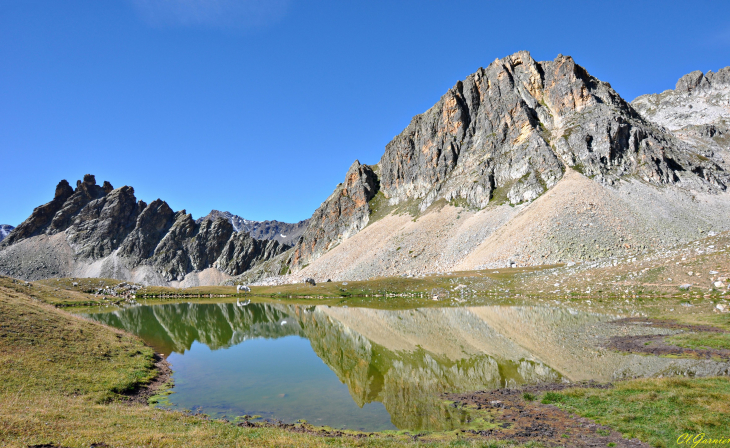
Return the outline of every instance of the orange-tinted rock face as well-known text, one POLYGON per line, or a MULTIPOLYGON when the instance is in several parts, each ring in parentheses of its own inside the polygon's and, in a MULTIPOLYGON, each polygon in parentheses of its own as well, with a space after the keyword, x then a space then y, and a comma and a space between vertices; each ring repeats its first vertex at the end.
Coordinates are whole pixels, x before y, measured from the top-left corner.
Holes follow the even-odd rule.
POLYGON ((292 266, 299 267, 315 259, 340 242, 362 229, 369 221, 370 209, 367 202, 377 193, 378 183, 376 175, 369 166, 361 164, 356 160, 347 172, 344 183, 339 185, 334 192, 315 212, 310 220, 308 229, 304 232, 303 237, 295 247, 291 261, 292 266))
MULTIPOLYGON (((377 187, 392 204, 415 199, 422 211, 438 199, 461 200, 474 207, 483 208, 496 196, 512 204, 532 201, 556 184, 569 166, 602 184, 613 185, 621 176, 631 175, 656 185, 673 184, 698 190, 723 191, 730 182, 729 174, 712 159, 704 156, 663 129, 645 120, 606 83, 591 76, 570 57, 560 55, 553 61, 537 62, 526 52, 519 52, 492 63, 457 83, 429 110, 413 118, 407 128, 387 145, 379 164, 377 187)), ((373 188, 362 188, 360 180, 368 178, 353 165, 344 182, 314 215, 293 255, 294 267, 305 265, 367 224, 367 202, 377 191, 373 188)), ((705 85, 698 74, 680 83, 685 90, 705 85)), ((724 80, 730 76, 718 73, 715 78, 724 80)))
POLYGON ((609 85, 592 77, 569 57, 560 56, 553 61, 537 62, 525 51, 496 61, 459 82, 430 110, 414 118, 408 127, 388 145, 380 162, 380 180, 382 193, 395 202, 410 199, 421 199, 422 210, 439 198, 451 199, 460 198, 477 207, 485 207, 499 187, 505 190, 509 202, 516 203, 532 200, 554 185, 562 176, 566 166, 574 167, 600 182, 611 183, 623 175, 636 174, 655 184, 684 183, 724 190, 728 177, 711 162, 706 162, 692 154, 670 135, 643 120, 609 85))

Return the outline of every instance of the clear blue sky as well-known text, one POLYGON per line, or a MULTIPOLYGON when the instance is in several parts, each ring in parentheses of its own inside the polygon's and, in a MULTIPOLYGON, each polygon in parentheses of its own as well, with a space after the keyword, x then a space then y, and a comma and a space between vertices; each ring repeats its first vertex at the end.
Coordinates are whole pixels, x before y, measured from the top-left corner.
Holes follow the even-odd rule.
POLYGON ((87 172, 116 186, 133 185, 138 198, 149 201, 162 197, 176 210, 185 209, 197 218, 213 209, 228 210, 249 219, 295 221, 309 217, 341 180, 352 161, 377 163, 386 144, 408 124, 411 117, 428 109, 458 80, 496 59, 524 49, 540 60, 553 59, 559 53, 570 55, 593 75, 609 82, 625 99, 673 88, 678 77, 693 70, 714 70, 730 65, 730 2, 609 1, 543 2, 440 1, 158 0, 118 0, 58 1, 0 0, 0 223, 18 225, 36 206, 51 200, 56 182, 65 178, 73 184, 87 172))

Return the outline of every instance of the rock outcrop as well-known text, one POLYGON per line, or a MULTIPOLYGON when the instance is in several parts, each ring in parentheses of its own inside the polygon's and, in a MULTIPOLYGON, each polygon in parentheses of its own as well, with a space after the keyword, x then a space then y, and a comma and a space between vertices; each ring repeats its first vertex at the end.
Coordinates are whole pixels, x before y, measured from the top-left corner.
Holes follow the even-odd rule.
POLYGON ((14 228, 13 226, 4 224, 0 226, 0 242, 6 237, 7 237, 14 228))
POLYGON ((45 232, 58 212, 60 212, 68 200, 74 193, 73 189, 66 180, 63 180, 56 186, 54 199, 47 203, 34 209, 30 217, 22 223, 3 241, 3 245, 7 246, 17 241, 35 236, 45 232))
POLYGON ((378 182, 376 174, 370 166, 361 164, 357 159, 351 166, 346 174, 344 183, 339 184, 331 195, 314 213, 310 219, 308 227, 295 247, 291 260, 292 266, 300 266, 315 259, 342 241, 357 233, 368 224, 370 213, 368 202, 374 197, 378 189, 378 182))
POLYGON ((189 274, 215 269, 225 276, 238 276, 259 263, 277 256, 290 248, 276 241, 254 239, 246 232, 235 232, 231 223, 222 217, 197 222, 183 210, 175 213, 166 202, 158 199, 149 204, 136 200, 133 188, 126 186, 115 189, 107 182, 98 187, 94 175, 85 175, 83 182, 79 181, 75 190, 64 180, 59 183, 53 201, 39 207, 0 244, 0 272, 17 278, 36 279, 60 275, 101 276, 159 284, 184 281, 189 274), (25 258, 43 258, 39 264, 25 258))
POLYGON ((246 219, 228 212, 223 212, 216 210, 212 210, 209 214, 199 219, 195 222, 200 223, 204 220, 212 220, 216 218, 221 217, 229 221, 236 232, 247 232, 254 238, 260 240, 274 240, 280 243, 292 246, 296 243, 308 226, 309 220, 303 220, 296 223, 286 223, 275 220, 255 221, 246 219))
POLYGON ((437 199, 462 199, 472 206, 482 208, 495 198, 503 197, 512 204, 531 201, 556 184, 567 167, 572 167, 599 182, 611 184, 624 175, 636 175, 655 185, 682 184, 696 188, 723 190, 730 181, 727 173, 714 163, 699 157, 690 148, 644 119, 606 83, 591 76, 571 58, 560 55, 553 61, 537 62, 526 52, 519 52, 489 65, 459 82, 429 111, 414 118, 409 126, 387 146, 380 163, 381 190, 391 203, 420 198, 422 211, 437 199))
MULTIPOLYGON (((532 202, 557 184, 568 170, 576 171, 605 188, 616 187, 621 180, 634 179, 656 188, 669 186, 712 194, 725 191, 730 182, 727 163, 720 157, 710 157, 707 152, 649 120, 616 93, 609 84, 591 76, 569 56, 560 55, 553 61, 537 62, 526 52, 518 52, 482 68, 454 86, 429 110, 413 119, 406 129, 388 144, 379 163, 370 169, 361 189, 367 201, 345 201, 347 186, 339 186, 312 217, 308 228, 294 250, 290 264, 295 270, 305 266, 365 227, 373 210, 367 202, 378 193, 390 207, 400 207, 422 213, 439 200, 472 210, 503 204, 515 205, 532 202)), ((722 70, 716 75, 691 74, 679 81, 677 88, 687 95, 713 91, 727 82, 727 73, 722 70)), ((717 127, 703 131, 708 134, 723 132, 717 127)), ((348 173, 348 179, 360 164, 356 163, 348 173)))
POLYGON ((704 74, 700 71, 695 71, 684 76, 679 79, 674 90, 668 90, 659 94, 649 94, 638 97, 630 104, 645 118, 667 129, 678 138, 693 146, 701 156, 730 167, 730 67, 726 67, 715 73, 711 71, 704 74))

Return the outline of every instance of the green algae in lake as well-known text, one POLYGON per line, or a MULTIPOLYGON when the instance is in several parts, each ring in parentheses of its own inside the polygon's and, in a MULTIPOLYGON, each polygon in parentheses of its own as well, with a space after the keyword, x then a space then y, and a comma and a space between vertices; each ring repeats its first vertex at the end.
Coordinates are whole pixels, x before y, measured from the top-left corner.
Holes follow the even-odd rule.
POLYGON ((302 419, 316 425, 365 430, 401 429, 416 430, 447 430, 462 427, 475 420, 468 409, 451 406, 440 395, 445 392, 463 392, 536 383, 593 379, 605 381, 623 377, 675 374, 711 374, 724 366, 710 361, 668 359, 606 352, 595 345, 595 328, 602 325, 610 331, 616 326, 602 324, 614 317, 561 308, 511 307, 432 308, 399 310, 253 303, 243 307, 233 303, 204 304, 185 303, 133 307, 113 312, 88 315, 94 319, 134 333, 168 357, 173 369, 174 388, 168 406, 200 411, 212 416, 232 419, 244 415, 258 415, 268 419, 292 422, 302 419))

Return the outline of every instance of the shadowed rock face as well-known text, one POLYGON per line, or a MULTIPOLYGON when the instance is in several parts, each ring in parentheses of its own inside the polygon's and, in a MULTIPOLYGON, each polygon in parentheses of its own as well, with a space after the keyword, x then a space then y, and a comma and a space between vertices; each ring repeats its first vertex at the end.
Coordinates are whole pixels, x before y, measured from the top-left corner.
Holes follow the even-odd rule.
POLYGON ((184 210, 176 213, 163 201, 158 199, 149 204, 136 200, 133 188, 127 186, 115 189, 107 182, 98 187, 94 175, 86 175, 83 182, 79 181, 74 191, 65 179, 59 183, 53 201, 35 209, 30 217, 15 229, 0 245, 0 272, 16 277, 36 279, 58 274, 57 270, 25 272, 15 258, 17 254, 8 255, 11 246, 36 237, 35 246, 50 245, 49 240, 37 237, 63 234, 71 250, 68 255, 76 263, 91 263, 112 258, 114 265, 122 263, 127 270, 143 266, 149 267, 166 281, 182 280, 187 274, 214 267, 229 275, 239 275, 258 263, 280 254, 290 247, 275 241, 261 241, 254 239, 246 232, 236 233, 228 220, 221 218, 196 223, 184 210))
POLYGON ((67 231, 68 240, 79 257, 97 259, 110 255, 116 249, 135 227, 138 215, 147 205, 141 201, 137 203, 133 188, 126 186, 116 190, 111 190, 108 194, 102 190, 103 196, 86 204, 74 217, 69 217, 68 221, 73 220, 70 225, 63 227, 54 227, 55 232, 67 231))
MULTIPOLYGON (((454 86, 429 110, 413 119, 406 129, 388 144, 376 170, 378 177, 373 183, 378 190, 366 190, 369 198, 380 190, 391 205, 413 200, 422 212, 438 199, 455 200, 480 209, 494 202, 515 204, 532 201, 556 184, 569 166, 603 185, 613 185, 623 176, 634 176, 654 185, 670 185, 710 192, 724 191, 730 182, 730 176, 720 159, 704 157, 700 150, 645 119, 607 84, 591 76, 570 57, 560 55, 553 61, 537 62, 526 52, 518 52, 482 68, 454 86)), ((364 227, 369 206, 342 202, 342 185, 315 213, 294 253, 292 267, 300 267, 316 259, 330 248, 364 227)), ((681 84, 686 89, 701 89, 705 82, 694 76, 681 84)), ((722 72, 712 78, 717 85, 728 77, 722 72)))
POLYGON ((295 247, 292 257, 292 266, 300 266, 318 257, 347 238, 358 232, 368 224, 370 213, 368 202, 377 193, 378 185, 377 177, 371 167, 361 164, 356 160, 349 169, 345 177, 345 182, 338 185, 334 192, 315 212, 309 220, 309 226, 295 247))

